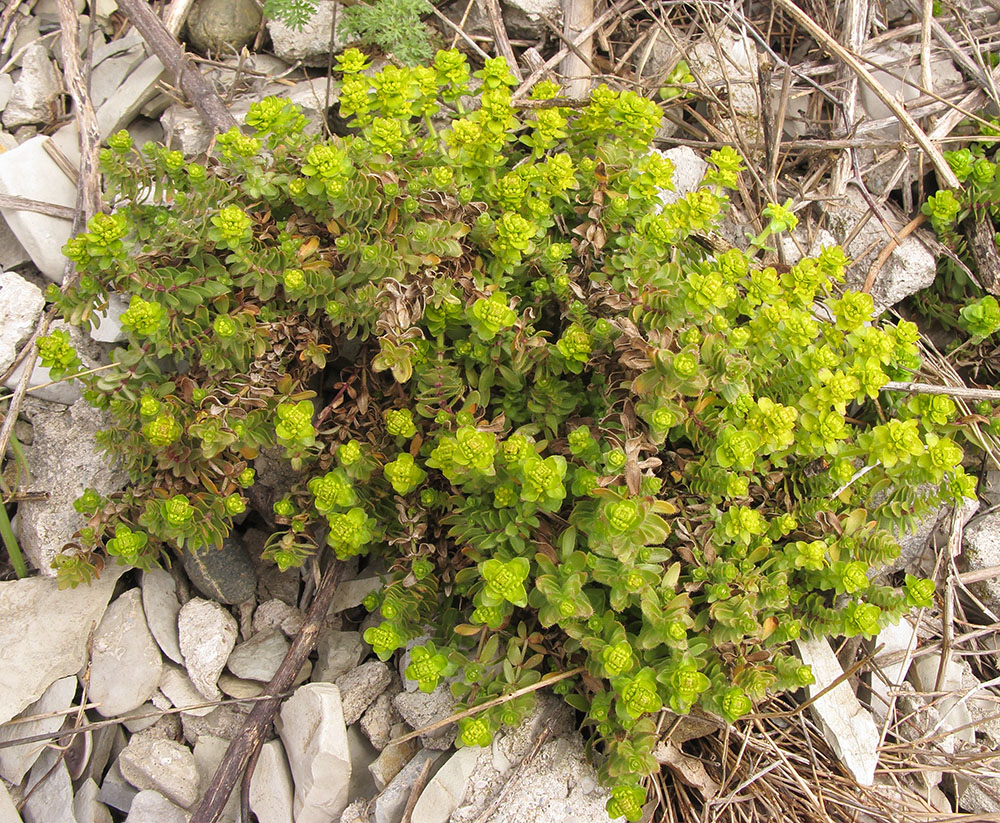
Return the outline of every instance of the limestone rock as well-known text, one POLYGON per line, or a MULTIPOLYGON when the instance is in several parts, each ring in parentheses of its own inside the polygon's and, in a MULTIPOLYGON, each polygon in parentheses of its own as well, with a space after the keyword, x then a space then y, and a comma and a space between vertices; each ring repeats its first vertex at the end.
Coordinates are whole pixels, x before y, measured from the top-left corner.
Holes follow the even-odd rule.
POLYGON ((345 723, 349 725, 355 724, 364 712, 389 685, 392 680, 392 672, 386 664, 375 659, 364 664, 338 678, 336 684, 340 690, 345 723))
POLYGON ((181 808, 172 802, 159 792, 154 790, 144 790, 137 793, 132 801, 128 816, 125 823, 188 823, 190 816, 181 808))
MULTIPOLYGON (((843 201, 829 204, 827 211, 830 231, 841 243, 853 234, 853 238, 844 251, 856 262, 848 276, 847 288, 859 288, 869 268, 890 239, 880 221, 874 216, 869 217, 869 208, 859 192, 850 187, 843 201), (865 225, 855 234, 855 229, 863 220, 865 225)), ((933 283, 936 275, 936 261, 934 256, 922 243, 917 231, 903 238, 902 244, 896 247, 881 270, 871 291, 876 307, 876 312, 880 312, 933 283)), ((897 232, 906 223, 887 208, 883 214, 897 232)))
POLYGON ((255 634, 273 628, 278 628, 288 637, 294 637, 302 626, 304 618, 300 610, 278 599, 272 599, 260 604, 254 612, 252 627, 255 634))
POLYGON ((99 786, 91 779, 86 779, 77 789, 73 801, 73 811, 77 823, 112 823, 112 818, 109 809, 98 800, 99 786))
POLYGON ((394 697, 401 691, 397 684, 396 688, 391 687, 382 692, 360 718, 359 725, 366 734, 372 744, 377 750, 382 751, 387 745, 392 736, 392 727, 400 722, 401 718, 393 706, 394 697))
MULTIPOLYGON (((39 200, 61 206, 74 207, 76 202, 76 187, 43 149, 48 137, 38 136, 0 154, 0 193, 39 200)), ((3 209, 2 214, 7 224, 41 272, 52 281, 61 283, 66 260, 60 251, 71 235, 71 222, 67 219, 16 209, 3 209)))
MULTIPOLYGON (((383 791, 406 766, 414 757, 420 749, 415 740, 408 740, 401 743, 385 747, 378 756, 368 767, 375 784, 379 791, 383 791)), ((401 733, 405 726, 399 723, 401 733)))
POLYGON ((39 288, 12 272, 0 271, 0 373, 4 372, 10 367, 23 344, 32 333, 44 306, 44 299, 39 288))
POLYGON ((253 635, 249 640, 236 646, 228 658, 227 667, 237 678, 267 682, 271 680, 289 649, 290 644, 279 631, 273 629, 253 635))
POLYGON ((126 481, 126 475, 120 468, 109 466, 96 441, 96 433, 110 424, 108 413, 93 408, 81 399, 66 410, 34 414, 34 440, 27 452, 33 475, 33 489, 48 491, 48 500, 27 501, 20 503, 18 513, 21 548, 33 565, 46 575, 55 575, 50 565, 62 546, 71 541, 75 531, 85 525, 82 517, 72 505, 88 486, 103 494, 109 494, 121 489, 126 481))
POLYGON ((665 205, 671 204, 698 188, 708 167, 708 163, 700 157, 689 147, 684 146, 664 151, 654 150, 670 160, 674 165, 673 190, 660 190, 659 195, 660 201, 665 205))
MULTIPOLYGON (((441 684, 430 694, 419 692, 402 692, 394 697, 394 706, 411 728, 418 729, 448 717, 453 713, 455 702, 447 685, 441 684)), ((427 748, 438 750, 448 749, 454 742, 457 735, 457 728, 452 724, 431 733, 420 736, 421 743, 427 748)))
POLYGON ((187 21, 188 35, 193 46, 200 51, 215 54, 236 52, 253 42, 261 22, 261 10, 253 0, 198 0, 191 9, 187 21))
POLYGON ((178 805, 186 808, 192 806, 198 798, 199 777, 193 753, 186 746, 171 740, 142 738, 135 735, 119 756, 118 763, 122 776, 139 790, 150 789, 156 790, 178 805))
POLYGON ((351 769, 350 755, 339 690, 332 684, 313 684, 302 685, 282 706, 276 726, 288 757, 295 787, 294 800, 294 818, 297 823, 325 823, 338 817, 347 806, 351 769))
MULTIPOLYGON (((41 697, 20 713, 19 718, 39 717, 39 720, 30 720, 7 726, 0 726, 0 744, 16 739, 60 731, 65 720, 65 715, 45 716, 67 709, 71 704, 77 689, 77 677, 67 676, 52 683, 41 697)), ((12 784, 20 784, 23 778, 41 753, 42 748, 35 742, 0 749, 0 776, 12 784)))
MULTIPOLYGON (((230 744, 229 740, 208 735, 203 735, 194 747, 193 753, 199 776, 199 785, 198 796, 203 797, 211 781, 223 759, 230 744)), ((239 815, 240 794, 238 790, 232 792, 218 819, 220 823, 237 823, 239 815)))
POLYGON ((146 624, 141 602, 141 591, 137 588, 128 590, 109 606, 94 636, 90 678, 89 698, 98 704, 97 711, 104 717, 116 716, 136 708, 151 697, 158 685, 162 669, 162 656, 146 624))
POLYGON ((171 574, 163 569, 153 568, 143 573, 141 581, 143 606, 150 631, 163 653, 175 663, 183 664, 184 660, 180 649, 178 631, 178 615, 181 607, 176 594, 176 583, 171 574))
MULTIPOLYGON (((972 521, 965 529, 963 535, 963 550, 961 559, 967 570, 972 571, 1000 566, 1000 516, 996 513, 988 513, 972 521)), ((972 591, 982 602, 1000 616, 1000 577, 995 576, 970 585, 972 591)))
POLYGON ((236 604, 249 600, 254 594, 256 587, 256 576, 252 560, 239 540, 231 536, 225 539, 221 548, 206 547, 194 552, 185 552, 182 559, 184 568, 193 584, 203 596, 224 604, 236 604))
POLYGON ((216 684, 236 641, 238 629, 236 619, 217 603, 194 597, 181 608, 178 618, 179 641, 188 675, 198 692, 209 701, 219 698, 219 691, 216 684))
POLYGON ((841 762, 859 784, 869 786, 873 784, 878 757, 879 732, 870 713, 861 706, 848 682, 842 682, 832 689, 827 687, 844 673, 826 638, 799 640, 794 644, 802 663, 812 666, 815 683, 806 688, 810 698, 824 691, 809 707, 826 734, 826 738, 841 762))
POLYGON ((274 53, 277 57, 289 63, 299 62, 307 66, 326 66, 331 48, 336 54, 348 43, 343 34, 343 26, 338 24, 336 41, 331 45, 331 35, 335 10, 342 21, 342 11, 335 8, 339 5, 333 0, 318 0, 316 11, 300 30, 294 29, 276 20, 268 20, 266 24, 272 40, 274 53))
POLYGON ((400 823, 402 815, 414 784, 422 772, 428 760, 433 764, 444 755, 439 752, 430 751, 425 749, 418 752, 395 776, 384 790, 375 799, 375 823, 400 823))
POLYGON ((291 775, 282 745, 279 740, 271 740, 263 745, 250 784, 250 807, 260 823, 293 823, 292 813, 294 790, 291 775))
POLYGON ((58 71, 50 58, 48 48, 42 43, 35 43, 27 47, 21 58, 22 71, 20 77, 14 86, 9 100, 0 118, 4 126, 9 129, 28 124, 44 124, 54 119, 55 113, 54 104, 61 91, 61 81, 58 71))
POLYGON ((22 809, 23 823, 52 823, 52 821, 65 821, 69 823, 76 823, 73 807, 73 788, 71 779, 64 761, 60 759, 60 752, 54 748, 45 748, 32 768, 26 786, 26 802, 22 809))
POLYGON ((231 740, 240 730, 250 710, 250 706, 242 706, 237 704, 222 705, 203 717, 182 713, 181 718, 184 739, 194 746, 203 735, 219 737, 231 740))
POLYGON ((22 819, 18 813, 16 807, 11 799, 6 787, 1 781, 0 784, 0 823, 23 823, 22 819))
MULTIPOLYGON (((170 702, 173 707, 180 708, 199 705, 204 703, 205 699, 196 689, 184 669, 165 662, 159 683, 159 689, 170 702)), ((185 713, 196 716, 206 716, 214 710, 214 706, 203 706, 199 708, 188 709, 185 713)))
POLYGON ((314 682, 332 682, 356 667, 360 661, 363 653, 363 641, 359 632, 347 631, 326 630, 321 633, 317 643, 317 661, 312 678, 314 682))
POLYGON ((91 630, 101 619, 121 570, 107 567, 100 580, 60 592, 55 580, 50 578, 30 578, 0 583, 0 658, 4 665, 0 667, 0 723, 6 722, 39 697, 56 679, 79 673, 86 661, 87 640, 91 630), (39 626, 45 626, 45 632, 38 631, 39 626))
POLYGON ((486 750, 476 747, 466 747, 455 752, 428 783, 414 806, 411 818, 412 823, 447 823, 451 815, 461 804, 465 796, 470 778, 480 757, 486 750))

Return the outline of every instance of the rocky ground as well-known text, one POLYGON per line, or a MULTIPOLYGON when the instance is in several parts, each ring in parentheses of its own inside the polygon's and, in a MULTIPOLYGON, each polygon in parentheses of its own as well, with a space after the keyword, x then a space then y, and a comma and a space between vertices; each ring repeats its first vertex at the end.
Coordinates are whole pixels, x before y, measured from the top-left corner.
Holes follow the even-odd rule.
MULTIPOLYGON (((300 633, 317 582, 311 574, 281 573, 259 561, 265 535, 248 524, 219 551, 187 558, 173 569, 141 573, 109 567, 93 586, 58 592, 50 564, 82 522, 71 504, 87 485, 108 494, 126 479, 102 461, 94 438, 103 421, 70 383, 50 384, 44 367, 35 367, 13 433, 26 454, 27 476, 13 444, 6 454, 4 503, 31 571, 19 581, 7 565, 0 593, 0 823, 180 822, 190 820, 232 739, 300 633)), ((712 722, 665 718, 656 818, 718 820, 777 812, 833 820, 931 819, 1000 813, 997 633, 1000 608, 1000 518, 984 458, 981 506, 940 513, 907 538, 895 570, 936 576, 944 592, 941 610, 915 615, 865 647, 809 643, 798 649, 818 674, 809 713, 796 711, 803 695, 790 697, 747 727, 723 733, 712 722)), ((817 46, 764 3, 749 17, 696 2, 682 20, 661 3, 596 3, 589 69, 653 94, 682 56, 693 72, 692 95, 668 105, 658 144, 676 161, 678 190, 694 188, 706 168, 701 156, 720 143, 735 143, 751 160, 751 173, 727 227, 730 242, 743 243, 764 202, 793 198, 802 226, 780 251, 787 263, 825 243, 841 242, 854 260, 853 285, 868 288, 884 311, 934 283, 941 247, 929 232, 912 224, 933 161, 892 109, 817 46), (851 111, 851 133, 819 117, 828 97, 851 111)), ((486 749, 454 749, 454 726, 444 722, 454 707, 446 686, 424 695, 399 675, 408 662, 380 663, 360 638, 368 617, 360 602, 380 582, 372 570, 355 568, 322 620, 317 650, 299 672, 241 798, 259 823, 606 821, 605 797, 568 707, 545 693, 530 720, 486 749)), ((80 162, 78 125, 67 96, 56 0, 9 2, 0 20, 0 377, 12 393, 26 368, 21 356, 45 309, 43 288, 66 274, 60 248, 73 231, 80 162)), ((254 1, 174 0, 164 19, 200 59, 197 65, 239 120, 253 101, 273 93, 297 102, 317 127, 334 102, 325 76, 335 2, 326 0, 302 33, 263 19, 254 1)), ((859 38, 813 3, 822 23, 874 67, 876 80, 938 141, 946 140, 966 112, 988 105, 984 66, 966 63, 972 45, 993 43, 1000 26, 990 3, 960 9, 969 44, 930 38, 921 73, 919 5, 893 1, 886 8, 847 3, 841 11, 876 15, 859 38)), ((212 131, 113 0, 75 7, 100 137, 127 127, 138 143, 163 139, 193 157, 211 148, 212 131)), ((478 2, 440 9, 442 45, 452 36, 471 53, 511 47, 526 74, 565 49, 559 37, 560 0, 502 0, 499 28, 478 2)), ((105 362, 120 333, 115 305, 89 337, 70 329, 89 366, 105 362)), ((934 361, 942 383, 962 388, 943 357, 934 361)), ((220 818, 236 821, 242 802, 237 790, 220 818)))

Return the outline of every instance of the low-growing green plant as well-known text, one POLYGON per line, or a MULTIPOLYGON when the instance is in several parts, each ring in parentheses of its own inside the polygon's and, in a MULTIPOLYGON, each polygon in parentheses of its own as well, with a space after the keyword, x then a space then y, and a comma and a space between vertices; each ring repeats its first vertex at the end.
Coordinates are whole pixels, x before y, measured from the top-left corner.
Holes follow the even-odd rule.
MULTIPOLYGON (((292 105, 272 97, 250 107, 247 133, 224 133, 208 166, 154 144, 137 151, 123 132, 101 153, 112 214, 98 216, 65 249, 82 274, 77 286, 56 299, 68 321, 87 326, 113 290, 131 299, 122 321, 127 338, 109 370, 84 377, 87 399, 113 416, 101 443, 133 476, 129 489, 106 497, 89 490, 77 504, 88 520, 77 549, 58 562, 65 582, 86 580, 105 553, 143 568, 176 551, 211 551, 254 496, 254 459, 263 452, 291 463, 299 478, 263 517, 276 525, 265 554, 285 570, 324 550, 343 560, 362 554, 385 573, 385 587, 365 602, 382 617, 363 637, 383 660, 417 639, 407 673, 425 692, 445 683, 464 708, 511 696, 460 722, 460 745, 486 745, 498 728, 519 723, 532 708, 533 693, 512 694, 553 674, 582 670, 552 686, 582 713, 610 791, 609 814, 640 818, 661 708, 684 714, 696 705, 733 723, 770 693, 806 686, 813 678, 787 645, 801 635, 871 636, 911 607, 930 605, 934 584, 908 576, 901 590, 876 582, 875 570, 899 551, 893 535, 930 507, 974 493, 953 439, 954 412, 922 397, 886 415, 881 388, 919 366, 913 323, 875 324, 869 295, 834 291, 847 261, 834 247, 781 273, 736 249, 716 253, 701 238, 722 220, 742 162, 732 148, 717 150, 701 186, 664 208, 658 195, 673 186, 671 160, 648 147, 662 115, 654 101, 601 86, 578 111, 559 105, 557 85, 542 81, 532 91, 547 107, 518 108, 512 101, 513 77, 502 58, 487 60, 470 109, 470 67, 458 51, 439 51, 432 66, 367 74, 364 55, 351 49, 338 58, 340 112, 354 131, 331 140, 303 134, 304 118, 292 105)), ((59 337, 40 344, 51 365, 74 366, 59 337)), ((761 243, 795 218, 775 205, 761 243)))

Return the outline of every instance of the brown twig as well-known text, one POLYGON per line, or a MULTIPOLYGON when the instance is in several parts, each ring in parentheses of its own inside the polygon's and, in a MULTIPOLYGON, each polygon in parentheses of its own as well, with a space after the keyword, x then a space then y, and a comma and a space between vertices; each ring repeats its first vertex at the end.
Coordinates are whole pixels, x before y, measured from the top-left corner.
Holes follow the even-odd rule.
POLYGON ((73 0, 58 0, 58 6, 65 80, 75 104, 80 146, 79 188, 84 221, 101 211, 101 184, 98 160, 100 137, 96 115, 92 102, 78 43, 79 21, 73 0))
POLYGON ((491 24, 498 53, 506 59, 511 71, 520 84, 523 78, 501 14, 499 0, 480 0, 480 5, 484 8, 491 24))
POLYGON ((23 0, 9 0, 2 13, 0 13, 0 44, 4 40, 16 13, 23 0))
POLYGON ((9 209, 27 211, 72 220, 76 213, 76 208, 48 203, 18 196, 0 194, 0 209, 9 209))
POLYGON ((118 7, 125 13, 153 51, 175 78, 183 92, 201 114, 204 120, 218 132, 225 132, 238 124, 212 86, 191 64, 179 42, 167 29, 145 0, 121 0, 118 7))
POLYGON ((848 65, 895 115, 931 160, 944 186, 954 189, 961 188, 960 183, 941 153, 905 109, 885 88, 862 63, 856 56, 840 45, 837 41, 791 0, 775 0, 775 4, 796 20, 826 50, 848 65))
POLYGON ((191 823, 216 823, 235 785, 264 741, 264 736, 277 710, 283 693, 288 690, 305 661, 315 646, 319 632, 337 587, 343 564, 334 560, 325 572, 303 624, 278 669, 265 690, 266 697, 251 710, 238 734, 233 738, 199 805, 192 816, 191 823))
POLYGON ((591 85, 593 42, 592 34, 584 37, 584 33, 592 23, 594 18, 594 0, 563 0, 564 28, 562 39, 571 50, 563 60, 560 67, 561 74, 566 78, 568 95, 574 97, 583 97, 588 93, 591 85))

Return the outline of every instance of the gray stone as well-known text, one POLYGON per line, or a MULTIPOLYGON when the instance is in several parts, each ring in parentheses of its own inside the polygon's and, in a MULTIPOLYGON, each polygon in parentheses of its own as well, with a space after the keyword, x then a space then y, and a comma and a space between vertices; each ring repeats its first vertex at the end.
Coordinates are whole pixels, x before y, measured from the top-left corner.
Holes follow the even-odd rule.
MULTIPOLYGON (((313 79, 300 82, 290 87, 274 84, 266 85, 260 93, 234 100, 229 107, 230 112, 239 124, 244 122, 251 104, 262 97, 269 95, 284 98, 296 104, 309 121, 303 131, 307 134, 318 134, 321 129, 326 102, 326 87, 323 79, 313 79)), ((162 114, 160 121, 165 132, 171 136, 170 144, 188 156, 200 155, 207 151, 212 141, 214 129, 207 124, 196 109, 175 104, 167 107, 162 114)), ((337 98, 335 90, 331 90, 330 105, 335 105, 337 98)))
POLYGON ((870 687, 872 691, 871 709, 877 723, 883 723, 893 702, 892 691, 896 689, 904 682, 912 660, 912 655, 918 643, 913 626, 904 618, 897 624, 887 626, 880 631, 874 642, 875 648, 882 648, 873 660, 873 667, 877 668, 877 673, 872 675, 870 687))
POLYGON ((340 817, 340 823, 371 823, 372 819, 368 811, 370 803, 368 799, 362 797, 349 804, 340 817))
POLYGON ((98 128, 102 141, 112 134, 125 127, 132 120, 155 93, 157 84, 164 72, 163 63, 155 56, 151 56, 142 62, 128 77, 125 81, 97 110, 98 128))
POLYGON ((228 658, 227 667, 231 673, 242 679, 269 682, 274 675, 288 651, 290 645, 288 641, 279 631, 273 629, 255 635, 248 640, 236 646, 228 658))
POLYGON ((347 806, 351 769, 350 755, 339 690, 334 684, 313 684, 302 685, 282 706, 276 726, 288 757, 295 787, 293 812, 296 823, 325 823, 338 817, 347 806))
POLYGON ((218 685, 221 691, 226 695, 233 698, 242 699, 253 698, 263 693, 265 688, 265 684, 258 681, 244 680, 223 671, 218 680, 218 685))
POLYGON ((377 576, 368 576, 345 581, 339 585, 334 595, 330 609, 330 614, 336 614, 341 611, 359 606, 370 593, 379 591, 382 587, 382 581, 377 576))
POLYGON ((16 808, 5 785, 0 781, 0 823, 23 823, 22 819, 18 813, 16 808))
POLYGON ((139 793, 123 777, 116 759, 109 768, 102 784, 98 799, 110 807, 118 810, 127 814, 135 797, 139 793))
MULTIPOLYGON (((419 729, 448 717, 454 712, 455 701, 447 685, 441 683, 430 695, 422 692, 402 692, 394 697, 394 706, 413 730, 419 729)), ((420 736, 421 743, 427 748, 437 750, 447 750, 454 742, 457 735, 457 730, 454 724, 450 724, 434 732, 420 736)))
POLYGON ((163 653, 175 663, 183 664, 184 660, 180 650, 177 620, 180 608, 176 592, 176 583, 172 575, 164 569, 153 568, 143 573, 141 582, 143 606, 148 626, 163 653))
POLYGON ((317 661, 312 678, 314 682, 332 682, 356 667, 360 661, 364 650, 360 632, 327 630, 320 635, 317 645, 317 661))
POLYGON ((109 343, 123 342, 125 338, 120 319, 122 314, 127 310, 128 305, 122 296, 116 293, 109 294, 106 308, 102 311, 98 311, 94 313, 98 325, 90 330, 90 338, 96 342, 109 343))
MULTIPOLYGON (((205 703, 205 699, 196 689, 184 669, 165 662, 159 683, 159 689, 175 708, 193 707, 205 703)), ((206 716, 214 710, 213 705, 187 709, 185 713, 197 716, 206 716)))
POLYGON ((413 809, 411 819, 412 823, 446 823, 465 798, 471 776, 481 755, 489 751, 476 747, 465 747, 452 754, 423 790, 413 809))
MULTIPOLYGON (((203 735, 194 747, 193 753, 199 776, 199 785, 198 796, 203 797, 210 783, 221 763, 230 744, 229 740, 208 735, 203 735)), ((239 815, 240 794, 239 790, 233 790, 218 819, 222 823, 236 823, 239 815)))
POLYGON ((121 469, 107 466, 105 455, 97 447, 96 433, 109 425, 109 414, 92 407, 81 399, 65 410, 34 414, 34 439, 30 448, 26 449, 33 474, 33 489, 48 492, 48 499, 22 502, 18 509, 20 542, 23 553, 42 574, 55 575, 51 563, 63 546, 73 540, 73 534, 85 525, 84 519, 73 507, 74 501, 90 486, 102 494, 110 494, 124 487, 127 477, 121 469))
POLYGON ((365 735, 355 724, 347 727, 348 746, 351 764, 351 776, 348 792, 349 798, 373 798, 379 791, 370 769, 380 754, 373 748, 365 735))
MULTIPOLYGON (((76 207, 76 187, 42 148, 49 137, 39 136, 30 139, 13 149, 0 153, 0 193, 34 199, 61 206, 76 207)), ((32 261, 48 279, 61 283, 66 262, 60 251, 71 235, 71 222, 67 219, 16 209, 2 209, 2 214, 9 227, 31 257, 32 261)))
POLYGON ((21 74, 13 89, 9 100, 0 118, 4 126, 9 129, 28 124, 45 124, 53 120, 56 113, 54 105, 61 91, 61 83, 58 71, 50 58, 48 49, 43 43, 36 43, 27 47, 21 58, 22 69, 21 74))
POLYGON ((98 581, 61 592, 53 578, 30 578, 0 583, 0 661, 0 723, 5 723, 37 699, 55 680, 78 673, 86 663, 88 638, 91 631, 101 619, 120 573, 119 569, 109 568, 98 581))
MULTIPOLYGON (((52 683, 39 698, 18 715, 18 719, 26 722, 0 726, 0 745, 16 739, 57 732, 61 729, 66 715, 44 716, 65 710, 71 705, 77 688, 76 676, 67 676, 52 683), (38 720, 27 720, 37 716, 38 720)), ((0 749, 0 776, 14 785, 19 784, 41 753, 42 747, 35 742, 0 749)))
POLYGON ((77 823, 112 823, 112 818, 109 810, 104 804, 100 803, 97 796, 100 790, 99 786, 91 779, 86 779, 77 789, 73 801, 73 810, 77 823))
POLYGON ((4 783, 0 780, 0 823, 23 823, 22 819, 17 810, 4 783))
POLYGON ((137 793, 132 801, 126 823, 188 823, 190 816, 183 809, 172 802, 159 792, 154 790, 144 790, 137 793))
MULTIPOLYGON (((970 522, 963 532, 963 551, 960 559, 966 569, 972 571, 1000 567, 1000 516, 996 513, 988 513, 970 522)), ((988 607, 1000 616, 1000 575, 995 575, 985 580, 970 584, 969 588, 988 607)))
POLYGON ((359 724, 361 728, 367 735, 373 746, 380 751, 385 748, 392 736, 392 728, 402 719, 393 706, 393 701, 395 697, 401 690, 398 685, 394 688, 391 687, 382 692, 360 718, 359 724))
MULTIPOLYGON (((513 774, 503 797, 503 802, 485 816, 484 823, 561 823, 567 819, 590 823, 609 823, 610 819, 605 808, 609 795, 599 782, 596 771, 587 760, 587 753, 580 735, 575 733, 568 736, 551 738, 544 743, 530 763, 513 774)), ((464 806, 451 817, 457 823, 468 823, 472 818, 464 816, 464 806)), ((418 818, 415 808, 412 823, 426 823, 425 819, 418 818)))
POLYGON ((757 85, 758 57, 756 47, 748 35, 723 28, 698 41, 689 52, 689 62, 692 73, 698 80, 700 85, 709 86, 726 98, 729 104, 723 111, 724 117, 728 117, 730 106, 744 126, 751 128, 754 132, 759 131, 759 121, 760 105, 757 85))
POLYGON ((253 598, 256 587, 256 576, 252 560, 238 538, 226 537, 221 548, 209 546, 194 552, 185 552, 183 556, 183 566, 194 586, 206 597, 225 604, 237 604, 253 598))
POLYGON ((0 75, 0 111, 6 108, 14 87, 14 82, 10 74, 7 73, 0 75))
MULTIPOLYGON (((375 785, 382 792, 414 757, 420 749, 415 740, 408 740, 401 743, 384 747, 377 758, 368 767, 375 785)), ((398 724, 400 735, 404 734, 405 726, 398 724)))
POLYGON ((52 823, 56 821, 63 823, 77 823, 73 810, 73 786, 66 764, 61 758, 59 750, 55 748, 45 748, 32 768, 26 786, 26 800, 21 812, 25 823, 52 823))
POLYGON ((12 272, 0 271, 0 373, 4 372, 10 367, 23 344, 33 332, 44 305, 44 300, 41 290, 36 286, 12 272))
POLYGON ((253 42, 261 22, 262 15, 259 6, 252 0, 198 0, 191 9, 187 19, 187 28, 191 44, 200 51, 215 54, 236 52, 253 42))
MULTIPOLYGON (((333 0, 318 0, 317 10, 301 29, 296 30, 276 20, 267 20, 267 27, 272 40, 274 54, 279 58, 289 63, 299 62, 307 66, 326 66, 331 48, 331 35, 335 8, 339 5, 333 0)), ((340 51, 348 42, 343 33, 343 25, 337 25, 336 39, 332 45, 333 53, 340 51)), ((338 16, 342 21, 342 11, 338 11, 338 16)))
POLYGON ((661 202, 665 205, 671 204, 697 189, 709 165, 689 147, 678 147, 665 151, 654 150, 670 160, 674 164, 673 191, 661 190, 658 196, 661 202))
POLYGON ((437 760, 443 756, 440 752, 421 750, 400 770, 385 789, 376 797, 374 807, 375 823, 400 823, 407 802, 413 787, 428 761, 433 765, 437 760))
POLYGON ((239 732, 251 707, 243 707, 237 704, 227 704, 220 706, 203 718, 185 713, 181 713, 181 721, 184 739, 195 746, 203 735, 207 735, 231 739, 239 732))
POLYGON ((270 740, 262 746, 256 767, 251 777, 249 802, 251 809, 257 817, 259 823, 294 823, 292 814, 294 791, 291 775, 283 748, 279 740, 270 740))
POLYGON ((336 680, 336 684, 340 690, 345 723, 351 725, 358 721, 363 713, 390 684, 392 680, 392 672, 386 664, 378 660, 370 661, 343 675, 336 680))
POLYGON ((97 710, 102 716, 111 717, 133 710, 151 697, 159 684, 162 668, 162 659, 159 649, 148 629, 142 607, 140 590, 136 588, 125 592, 109 606, 94 636, 88 697, 98 704, 97 710))
POLYGON ((9 227, 4 218, 0 215, 0 269, 12 269, 30 261, 31 257, 9 227))
MULTIPOLYGON (((505 729, 496 735, 488 749, 477 749, 483 752, 467 782, 466 795, 459 808, 453 814, 453 820, 465 823, 483 816, 495 802, 500 793, 509 791, 508 783, 531 783, 535 776, 535 760, 527 760, 535 749, 539 739, 574 739, 573 746, 578 745, 579 741, 572 712, 562 700, 547 694, 539 694, 532 712, 515 728, 505 729)), ((584 762, 574 767, 575 772, 582 770, 588 778, 587 789, 594 789, 594 774, 584 762)))
POLYGON ((300 610, 278 599, 271 599, 259 605, 254 613, 252 627, 255 634, 272 628, 277 628, 288 637, 293 637, 301 629, 303 622, 303 615, 300 610))
MULTIPOLYGON (((919 232, 914 232, 904 238, 901 244, 895 248, 882 268, 871 291, 875 304, 876 312, 880 312, 933 283, 936 275, 936 258, 920 241, 919 232)), ((847 276, 846 287, 857 289, 862 284, 871 265, 891 239, 877 217, 871 216, 845 247, 845 251, 855 262, 847 276)), ((827 203, 828 228, 841 244, 853 234, 859 223, 868 217, 869 208, 859 192, 851 187, 842 201, 827 203)), ((882 211, 888 223, 897 231, 906 223, 886 205, 882 211)))
POLYGON ((198 798, 199 777, 193 753, 185 746, 172 740, 141 738, 135 735, 119 756, 118 763, 123 777, 139 790, 154 789, 178 805, 187 808, 193 805, 198 798))
POLYGON ((94 66, 91 75, 91 93, 93 105, 98 108, 105 102, 121 87, 125 80, 146 58, 145 52, 141 45, 137 44, 132 47, 110 55, 94 66))
MULTIPOLYGON (((160 719, 157 714, 161 711, 150 701, 118 717, 124 726, 132 734, 150 729, 156 725, 160 719)), ((161 700, 167 703, 169 709, 169 702, 160 695, 161 700)))
POLYGON ((216 684, 236 641, 237 633, 237 622, 224 608, 217 603, 195 597, 182 607, 178 617, 179 641, 188 675, 198 692, 208 700, 218 699, 219 691, 216 684))

